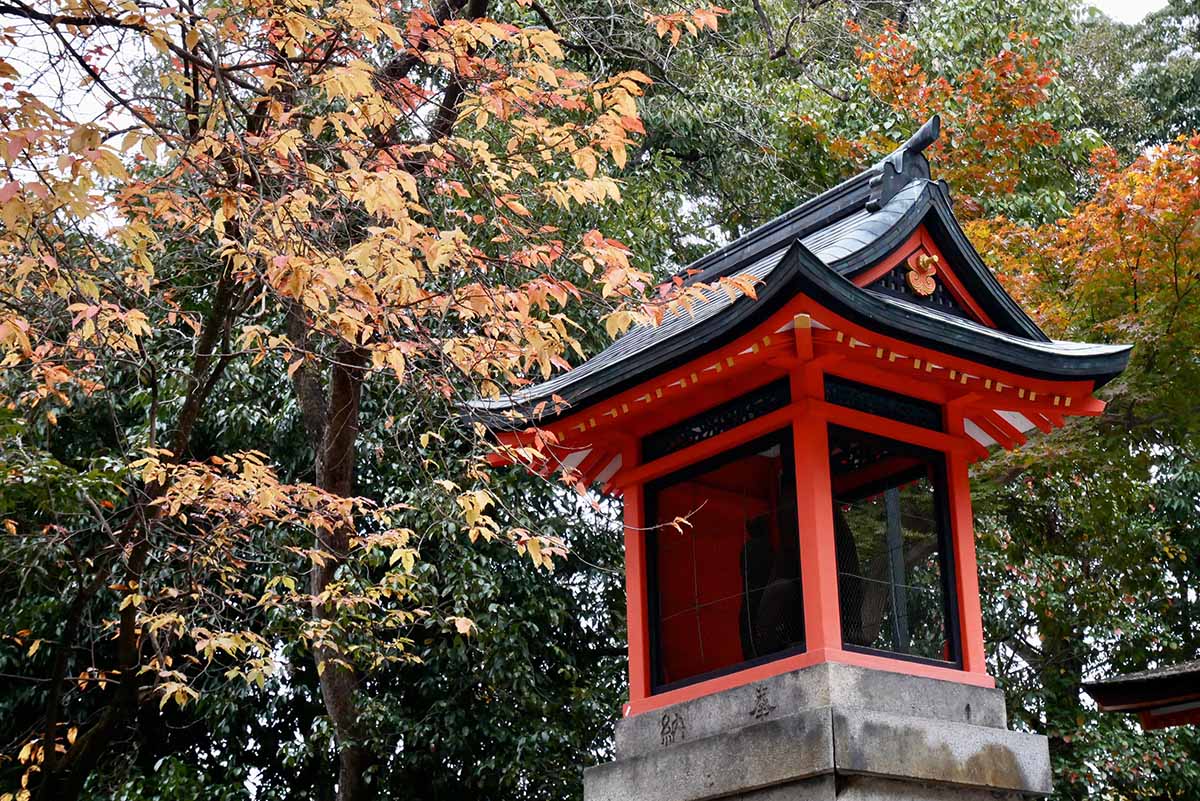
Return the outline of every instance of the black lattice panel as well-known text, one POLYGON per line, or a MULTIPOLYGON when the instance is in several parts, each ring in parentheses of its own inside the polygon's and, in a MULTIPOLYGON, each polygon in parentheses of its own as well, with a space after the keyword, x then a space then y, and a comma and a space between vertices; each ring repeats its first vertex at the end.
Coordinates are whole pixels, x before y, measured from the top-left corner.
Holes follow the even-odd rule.
POLYGON ((825 379, 825 401, 901 422, 937 431, 942 430, 942 411, 938 404, 863 384, 836 376, 828 375, 825 379))
POLYGON ((643 440, 643 460, 650 461, 734 428, 785 406, 790 402, 790 392, 787 379, 771 383, 726 403, 646 436, 643 440))

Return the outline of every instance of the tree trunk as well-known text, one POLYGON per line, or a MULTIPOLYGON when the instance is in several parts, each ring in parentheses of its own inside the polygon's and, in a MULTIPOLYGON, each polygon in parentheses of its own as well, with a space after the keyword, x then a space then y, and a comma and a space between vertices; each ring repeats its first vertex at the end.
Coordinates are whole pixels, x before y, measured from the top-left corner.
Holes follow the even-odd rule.
MULTIPOLYGON (((87 780, 125 727, 131 723, 142 700, 141 653, 142 640, 137 607, 131 603, 119 609, 116 638, 117 684, 113 695, 95 722, 83 730, 64 755, 53 754, 47 761, 35 798, 70 801, 79 800, 87 780)), ((188 380, 188 391, 172 437, 173 461, 182 461, 205 403, 230 361, 226 354, 214 360, 216 343, 235 315, 233 306, 235 297, 228 264, 223 262, 217 297, 203 325, 188 380)), ((122 574, 130 594, 140 585, 150 552, 150 537, 161 510, 153 504, 166 487, 151 484, 143 488, 142 495, 117 536, 127 556, 122 574)), ((67 658, 83 604, 106 583, 108 568, 99 568, 92 585, 80 595, 79 608, 70 609, 56 658, 46 705, 45 746, 52 749, 58 718, 67 658)))
MULTIPOLYGON (((362 387, 368 355, 361 348, 345 347, 337 352, 331 373, 322 439, 317 449, 317 485, 327 491, 343 497, 352 496, 362 387)), ((320 677, 319 682, 325 708, 333 724, 339 755, 337 799, 341 801, 361 801, 371 796, 371 788, 366 779, 368 769, 374 762, 374 755, 364 740, 355 697, 357 678, 353 670, 338 661, 338 654, 328 647, 317 647, 314 654, 320 677)), ((351 530, 338 530, 331 532, 319 532, 317 546, 327 554, 323 564, 314 563, 310 573, 310 592, 315 597, 326 591, 346 557, 351 530)), ((320 620, 331 620, 335 612, 331 605, 314 605, 314 616, 320 620)))

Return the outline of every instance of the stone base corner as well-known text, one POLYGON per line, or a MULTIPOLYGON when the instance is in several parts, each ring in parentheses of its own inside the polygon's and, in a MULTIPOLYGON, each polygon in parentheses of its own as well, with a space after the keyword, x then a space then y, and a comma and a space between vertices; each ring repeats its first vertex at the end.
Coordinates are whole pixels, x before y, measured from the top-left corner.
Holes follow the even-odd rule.
POLYGON ((619 721, 617 732, 617 760, 585 770, 585 801, 704 801, 727 798, 748 801, 987 801, 1039 798, 1049 794, 1052 780, 1045 737, 1006 730, 1003 695, 995 690, 835 664, 823 664, 619 721))

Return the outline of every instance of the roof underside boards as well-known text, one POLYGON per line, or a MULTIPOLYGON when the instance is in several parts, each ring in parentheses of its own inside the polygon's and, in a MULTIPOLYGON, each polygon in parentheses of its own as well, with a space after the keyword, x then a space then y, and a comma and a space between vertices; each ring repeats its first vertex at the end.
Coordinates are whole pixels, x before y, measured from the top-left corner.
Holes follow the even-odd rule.
POLYGON ((1103 709, 1114 711, 1137 711, 1176 703, 1189 698, 1200 698, 1200 659, 1176 665, 1117 676, 1099 681, 1083 684, 1085 691, 1094 698, 1103 709))

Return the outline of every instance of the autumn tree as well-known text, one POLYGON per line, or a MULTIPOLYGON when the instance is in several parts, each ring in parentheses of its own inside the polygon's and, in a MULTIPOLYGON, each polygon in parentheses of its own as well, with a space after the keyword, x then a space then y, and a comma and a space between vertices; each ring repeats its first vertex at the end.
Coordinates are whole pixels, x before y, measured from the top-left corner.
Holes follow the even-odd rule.
POLYGON ((851 21, 850 29, 862 39, 856 53, 864 95, 870 100, 866 107, 863 133, 855 137, 838 137, 834 142, 835 152, 858 162, 877 159, 892 151, 908 132, 936 113, 943 115, 945 131, 928 153, 941 176, 967 197, 963 216, 977 216, 984 211, 984 200, 1013 194, 1028 177, 1026 163, 1031 156, 1061 143, 1061 134, 1043 112, 1052 95, 1047 89, 1058 73, 1054 60, 1041 57, 1039 37, 1016 29, 1009 31, 1002 49, 961 73, 947 76, 928 69, 922 62, 918 45, 889 22, 880 33, 870 34, 851 21))
POLYGON ((1102 418, 1070 435, 1056 436, 992 468, 998 487, 984 506, 985 582, 1005 599, 992 620, 998 671, 1012 694, 1027 701, 1017 706, 1017 719, 1050 737, 1060 797, 1085 798, 1098 787, 1118 798, 1194 796, 1200 779, 1194 768, 1200 740, 1185 728, 1144 734, 1127 718, 1097 714, 1081 696, 1080 683, 1095 676, 1194 659, 1200 651, 1200 621, 1194 593, 1200 547, 1195 520, 1197 485, 1196 342, 1200 256, 1197 228, 1200 202, 1194 187, 1200 167, 1200 139, 1188 137, 1146 151, 1126 165, 1108 148, 1093 153, 1094 195, 1063 219, 1035 227, 1000 219, 975 221, 970 232, 1013 289, 1053 333, 1135 342, 1133 368, 1108 391, 1109 409, 1102 418))
MULTIPOLYGON (((364 798, 377 755, 367 735, 358 688, 367 672, 409 660, 413 627, 438 611, 414 592, 421 519, 451 520, 470 541, 505 539, 543 568, 563 549, 557 541, 493 518, 481 429, 448 443, 446 429, 463 397, 495 394, 561 367, 578 345, 568 307, 588 299, 604 307, 614 331, 663 312, 645 271, 632 266, 626 246, 594 229, 561 228, 554 220, 621 198, 610 169, 624 167, 641 125, 637 101, 650 79, 634 70, 596 78, 566 67, 558 34, 521 23, 528 13, 472 0, 412 8, 366 2, 152 6, 94 4, 6 5, 3 121, 8 182, 0 189, 4 270, 0 334, 7 487, 38 484, 47 494, 9 492, 7 571, 29 577, 53 564, 67 600, 53 630, 10 632, 28 662, 40 669, 44 712, 14 746, 23 771, 16 797, 72 798, 150 708, 189 704, 212 674, 261 686, 279 670, 277 642, 299 643, 312 654, 338 757, 338 798, 364 798), (205 421, 220 417, 236 396, 230 378, 248 372, 274 372, 293 392, 312 462, 304 480, 284 480, 258 448, 219 454, 202 445, 205 421), (427 476, 423 497, 401 504, 356 493, 364 391, 385 381, 405 415, 383 413, 416 472, 427 476), (54 454, 55 430, 90 417, 109 418, 115 436, 99 454, 54 454), (49 76, 84 86, 86 98, 58 91, 49 76)), ((717 11, 705 8, 641 20, 665 40, 715 27, 717 11)), ((446 613, 440 623, 467 636, 473 621, 446 613)))
MULTIPOLYGON (((864 127, 865 135, 843 135, 851 157, 871 158, 905 135, 932 108, 947 109, 946 153, 933 152, 934 172, 974 195, 968 232, 1005 285, 1053 336, 1135 343, 1133 368, 1105 391, 1109 411, 1096 421, 1046 438, 989 463, 978 477, 976 507, 988 638, 993 671, 1006 691, 1013 723, 1049 736, 1058 797, 1183 798, 1196 793, 1196 738, 1185 729, 1144 735, 1129 718, 1097 714, 1082 694, 1081 682, 1104 674, 1195 658, 1199 645, 1194 592, 1198 545, 1190 512, 1196 508, 1195 321, 1196 239, 1196 141, 1189 137, 1151 149, 1126 162, 1087 128, 1068 129, 1078 113, 1104 107, 1077 49, 1060 45, 1056 56, 1044 57, 1039 37, 1013 29, 1004 48, 978 65, 947 74, 920 44, 929 34, 889 28, 865 38, 858 53, 864 90, 880 123, 864 127)), ((1113 87, 1114 97, 1136 92, 1131 85, 1113 87)))

